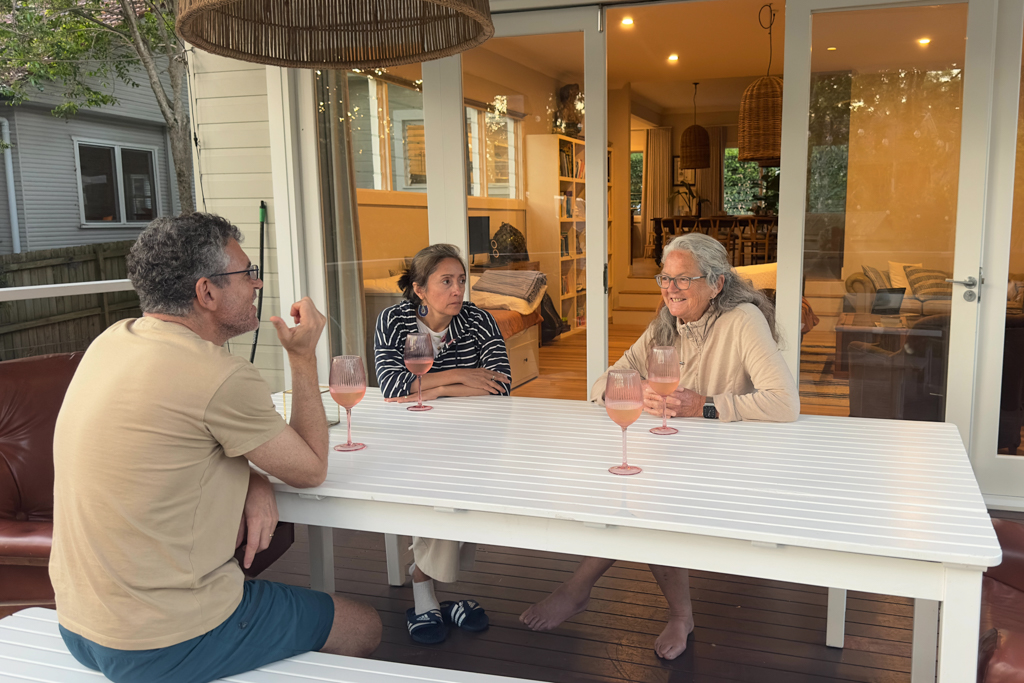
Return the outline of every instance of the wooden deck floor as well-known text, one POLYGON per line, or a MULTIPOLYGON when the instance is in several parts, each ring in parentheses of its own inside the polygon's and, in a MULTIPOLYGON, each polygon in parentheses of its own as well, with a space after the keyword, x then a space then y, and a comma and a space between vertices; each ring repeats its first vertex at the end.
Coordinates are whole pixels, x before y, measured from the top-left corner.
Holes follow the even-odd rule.
MULTIPOLYGON (((479 547, 474 571, 464 572, 458 584, 439 585, 438 598, 471 597, 480 601, 490 615, 492 627, 482 635, 454 631, 443 645, 421 646, 410 641, 403 616, 412 603, 411 586, 388 587, 382 535, 335 530, 336 590, 374 605, 384 622, 383 643, 373 657, 385 660, 562 683, 635 681, 646 683, 829 683, 846 680, 867 683, 900 683, 909 681, 912 608, 910 600, 851 592, 848 601, 845 649, 825 647, 826 589, 694 571, 691 579, 696 621, 695 637, 686 653, 673 663, 659 660, 651 648, 666 619, 666 604, 645 565, 618 562, 596 586, 589 610, 550 633, 533 633, 518 622, 519 614, 566 579, 578 563, 573 556, 488 546, 479 547)), ((295 545, 260 578, 309 586, 306 531, 299 526, 295 545)))

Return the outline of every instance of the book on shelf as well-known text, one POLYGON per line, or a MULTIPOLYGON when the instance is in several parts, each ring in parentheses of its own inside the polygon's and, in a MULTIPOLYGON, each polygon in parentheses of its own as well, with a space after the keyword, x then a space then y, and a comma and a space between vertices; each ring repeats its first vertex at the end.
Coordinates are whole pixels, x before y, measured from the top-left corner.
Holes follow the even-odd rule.
POLYGON ((569 281, 569 274, 561 275, 561 294, 565 295, 569 294, 570 290, 569 281))
POLYGON ((568 233, 561 233, 560 238, 560 255, 564 257, 565 256, 569 256, 569 237, 568 233))

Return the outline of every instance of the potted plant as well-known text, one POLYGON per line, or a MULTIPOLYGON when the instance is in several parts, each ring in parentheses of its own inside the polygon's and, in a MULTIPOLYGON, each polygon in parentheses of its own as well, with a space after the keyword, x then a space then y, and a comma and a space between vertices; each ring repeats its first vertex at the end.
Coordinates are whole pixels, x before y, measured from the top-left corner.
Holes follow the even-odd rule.
POLYGON ((673 199, 678 196, 684 200, 690 215, 700 217, 702 212, 702 204, 710 204, 710 200, 700 197, 696 189, 696 184, 680 179, 676 185, 677 189, 668 198, 673 199))

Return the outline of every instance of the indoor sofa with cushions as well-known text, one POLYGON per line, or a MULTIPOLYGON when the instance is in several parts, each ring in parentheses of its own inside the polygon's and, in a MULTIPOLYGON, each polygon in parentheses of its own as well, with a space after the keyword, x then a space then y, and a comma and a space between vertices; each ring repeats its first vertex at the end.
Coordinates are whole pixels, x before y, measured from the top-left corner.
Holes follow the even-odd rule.
POLYGON ((953 275, 939 270, 923 268, 920 264, 906 264, 889 262, 890 267, 887 271, 870 266, 862 266, 862 273, 852 273, 845 282, 847 292, 845 304, 846 311, 863 313, 870 312, 876 291, 883 288, 902 287, 906 289, 900 310, 900 315, 919 316, 949 314, 952 292, 952 285, 944 281, 953 275))
POLYGON ((982 585, 982 608, 981 612, 978 677, 978 683, 1024 683, 1024 524, 1010 520, 994 518, 992 522, 1002 549, 1003 558, 1001 564, 985 572, 982 585))
MULTIPOLYGON (((48 563, 52 541, 54 498, 53 439, 56 419, 68 387, 83 353, 46 355, 0 362, 0 608, 36 605, 54 605, 54 595, 48 573, 48 563)), ((285 552, 294 541, 294 526, 290 523, 280 523, 269 548, 257 555, 246 575, 255 576, 285 552)), ((234 555, 241 560, 244 545, 234 555)))

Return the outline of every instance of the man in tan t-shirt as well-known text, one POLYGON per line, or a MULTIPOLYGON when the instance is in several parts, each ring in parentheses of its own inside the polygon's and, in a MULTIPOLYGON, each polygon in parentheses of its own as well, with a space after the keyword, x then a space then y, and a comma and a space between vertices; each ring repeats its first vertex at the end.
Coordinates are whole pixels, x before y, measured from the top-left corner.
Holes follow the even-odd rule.
POLYGON ((128 273, 140 298, 143 317, 116 322, 90 345, 72 381, 57 420, 54 443, 55 488, 54 535, 50 566, 62 636, 77 660, 116 681, 199 683, 235 674, 311 649, 366 657, 378 645, 382 628, 374 608, 341 597, 264 581, 245 581, 233 552, 247 538, 244 565, 269 544, 278 520, 272 486, 249 462, 296 488, 322 484, 327 472, 328 435, 316 371, 315 347, 326 321, 307 297, 290 308, 296 326, 271 318, 291 365, 294 405, 290 425, 275 411, 268 387, 251 364, 224 349, 225 341, 259 326, 253 299, 263 282, 241 248, 239 229, 217 216, 198 213, 153 221, 139 237, 128 258, 128 273))

